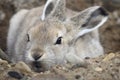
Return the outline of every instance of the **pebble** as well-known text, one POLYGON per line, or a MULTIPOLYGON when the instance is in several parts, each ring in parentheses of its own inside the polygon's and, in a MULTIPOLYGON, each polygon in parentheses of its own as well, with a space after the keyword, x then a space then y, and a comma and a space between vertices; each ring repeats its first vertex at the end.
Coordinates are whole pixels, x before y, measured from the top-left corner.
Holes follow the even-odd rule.
POLYGON ((16 64, 15 67, 16 68, 24 72, 31 72, 31 70, 29 66, 23 62, 20 62, 16 64))
POLYGON ((97 68, 96 66, 95 71, 100 72, 104 71, 103 70, 102 68, 98 67, 97 68))
POLYGON ((115 53, 111 53, 107 55, 103 60, 105 62, 110 60, 115 57, 115 53))
POLYGON ((9 76, 14 78, 17 79, 22 79, 23 77, 23 75, 15 71, 9 71, 8 74, 9 76))
POLYGON ((0 59, 0 65, 3 66, 7 66, 8 64, 8 62, 4 60, 0 59))
POLYGON ((75 75, 75 79, 80 79, 81 76, 79 75, 75 75))

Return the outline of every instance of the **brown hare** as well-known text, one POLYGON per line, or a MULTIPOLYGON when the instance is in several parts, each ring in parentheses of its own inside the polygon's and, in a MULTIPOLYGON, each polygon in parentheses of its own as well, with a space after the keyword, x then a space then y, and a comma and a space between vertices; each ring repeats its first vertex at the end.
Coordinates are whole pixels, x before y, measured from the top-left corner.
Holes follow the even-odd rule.
POLYGON ((8 48, 8 54, 13 62, 23 61, 29 65, 32 69, 36 71, 40 71, 48 69, 55 65, 63 65, 66 63, 76 64, 80 63, 84 61, 84 58, 88 57, 93 58, 103 54, 104 52, 99 40, 99 35, 98 31, 99 27, 103 25, 107 20, 108 19, 108 15, 104 9, 102 7, 98 6, 94 6, 84 10, 80 12, 74 12, 70 10, 66 9, 66 5, 65 0, 48 0, 45 5, 45 6, 35 8, 28 10, 24 9, 15 14, 12 18, 10 22, 10 26, 8 34, 7 44, 8 48))

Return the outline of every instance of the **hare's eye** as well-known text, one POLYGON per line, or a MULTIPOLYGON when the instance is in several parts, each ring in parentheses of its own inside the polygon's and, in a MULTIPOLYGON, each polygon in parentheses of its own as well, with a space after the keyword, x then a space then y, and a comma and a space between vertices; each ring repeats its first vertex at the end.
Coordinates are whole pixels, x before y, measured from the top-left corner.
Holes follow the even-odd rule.
POLYGON ((55 44, 61 44, 62 42, 62 37, 58 37, 58 38, 55 44))
POLYGON ((30 40, 29 34, 27 34, 27 42, 31 41, 30 40))

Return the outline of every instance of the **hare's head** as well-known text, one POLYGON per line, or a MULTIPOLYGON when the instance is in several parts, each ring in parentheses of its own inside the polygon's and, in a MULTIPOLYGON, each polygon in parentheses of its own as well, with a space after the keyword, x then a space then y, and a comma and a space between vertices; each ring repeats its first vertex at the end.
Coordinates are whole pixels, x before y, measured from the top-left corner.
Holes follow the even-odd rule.
POLYGON ((76 15, 74 15, 71 17, 67 17, 65 13, 65 0, 48 0, 43 10, 43 15, 42 13, 41 19, 36 25, 29 30, 27 35, 28 39, 27 50, 27 59, 35 70, 48 69, 52 66, 56 64, 63 64, 67 62, 66 58, 66 54, 70 52, 70 51, 74 51, 71 53, 75 54, 75 48, 74 43, 82 36, 88 34, 94 30, 99 28, 107 19, 107 14, 105 10, 99 6, 97 6, 91 7, 81 12, 76 15))

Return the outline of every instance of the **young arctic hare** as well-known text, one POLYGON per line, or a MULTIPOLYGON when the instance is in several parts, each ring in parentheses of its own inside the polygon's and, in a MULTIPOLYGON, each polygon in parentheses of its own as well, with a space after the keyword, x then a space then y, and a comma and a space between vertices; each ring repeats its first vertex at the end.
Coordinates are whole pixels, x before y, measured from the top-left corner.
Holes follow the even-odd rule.
POLYGON ((43 7, 34 8, 30 10, 22 10, 15 14, 12 18, 10 22, 10 27, 8 35, 8 53, 10 57, 13 62, 23 61, 27 63, 33 70, 38 71, 44 70, 48 69, 56 64, 58 64, 62 65, 66 63, 77 64, 84 60, 84 58, 89 57, 91 58, 96 57, 103 54, 103 49, 100 43, 99 39, 98 28, 108 19, 107 14, 105 10, 99 6, 89 7, 91 8, 86 9, 82 12, 76 13, 65 8, 65 0, 48 0, 44 7, 42 6, 43 7))

